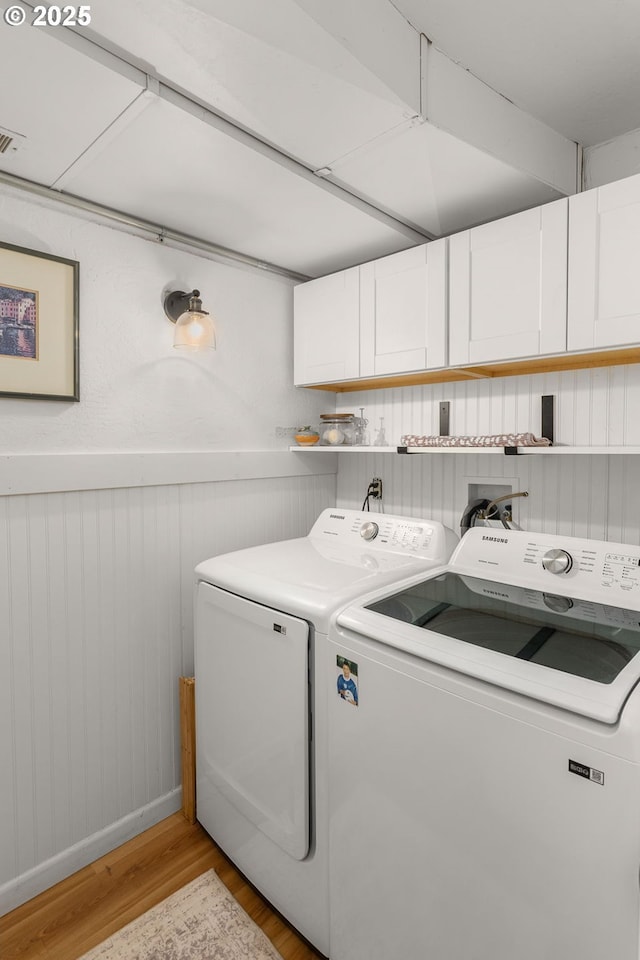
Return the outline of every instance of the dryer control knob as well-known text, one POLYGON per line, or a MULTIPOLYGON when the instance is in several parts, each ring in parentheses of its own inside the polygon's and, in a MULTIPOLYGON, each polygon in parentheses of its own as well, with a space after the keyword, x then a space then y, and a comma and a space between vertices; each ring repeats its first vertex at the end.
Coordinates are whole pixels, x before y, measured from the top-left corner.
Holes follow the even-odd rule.
POLYGON ((363 523, 360 529, 360 535, 364 540, 369 541, 374 540, 379 531, 378 524, 372 521, 368 521, 363 523))
POLYGON ((545 570, 554 574, 559 574, 568 573, 571 569, 573 565, 573 559, 567 551, 560 549, 552 549, 545 554, 542 558, 542 565, 545 570))

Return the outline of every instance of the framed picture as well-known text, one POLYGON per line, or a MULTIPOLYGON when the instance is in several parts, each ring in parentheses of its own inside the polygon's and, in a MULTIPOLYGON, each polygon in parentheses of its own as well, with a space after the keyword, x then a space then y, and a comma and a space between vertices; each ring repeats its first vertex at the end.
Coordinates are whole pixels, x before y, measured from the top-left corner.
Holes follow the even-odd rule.
POLYGON ((70 401, 79 401, 79 262, 7 244, 0 243, 0 396, 70 401))

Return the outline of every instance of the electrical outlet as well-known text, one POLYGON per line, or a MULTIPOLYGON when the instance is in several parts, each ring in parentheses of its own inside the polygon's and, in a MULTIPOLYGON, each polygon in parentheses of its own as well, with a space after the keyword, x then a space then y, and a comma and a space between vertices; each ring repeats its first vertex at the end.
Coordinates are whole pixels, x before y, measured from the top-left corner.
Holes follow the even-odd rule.
POLYGON ((372 499, 378 500, 382 499, 383 493, 383 482, 381 478, 374 477, 370 484, 370 495, 372 499))

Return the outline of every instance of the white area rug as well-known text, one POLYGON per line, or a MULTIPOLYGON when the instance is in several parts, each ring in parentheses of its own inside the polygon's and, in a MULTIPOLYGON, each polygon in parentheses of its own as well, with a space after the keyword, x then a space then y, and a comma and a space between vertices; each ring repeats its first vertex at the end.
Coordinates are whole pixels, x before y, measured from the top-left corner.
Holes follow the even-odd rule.
POLYGON ((237 902, 218 878, 214 870, 210 870, 176 892, 84 955, 80 960, 283 960, 268 939, 237 902))

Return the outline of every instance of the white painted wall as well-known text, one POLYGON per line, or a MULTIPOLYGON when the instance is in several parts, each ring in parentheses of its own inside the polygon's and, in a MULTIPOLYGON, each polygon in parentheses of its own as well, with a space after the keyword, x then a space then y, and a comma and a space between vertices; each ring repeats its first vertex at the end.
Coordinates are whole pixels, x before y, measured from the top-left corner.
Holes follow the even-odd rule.
POLYGON ((208 556, 262 542, 305 535, 320 511, 335 503, 335 459, 322 458, 311 465, 286 449, 290 439, 276 437, 275 427, 315 422, 320 411, 333 408, 333 396, 292 388, 292 298, 290 282, 167 248, 5 190, 0 194, 0 235, 4 241, 80 261, 80 403, 0 398, 0 899, 0 913, 6 912, 180 807, 178 677, 193 671, 192 607, 193 567, 208 556), (162 311, 162 291, 167 286, 198 288, 218 323, 218 351, 182 357, 171 346, 173 327, 162 311))
POLYGON ((285 449, 288 441, 275 436, 275 427, 302 425, 315 419, 334 398, 292 387, 292 283, 284 279, 215 262, 97 224, 6 188, 0 188, 0 234, 2 241, 80 261, 80 403, 0 398, 0 452, 7 453, 118 451, 285 449), (204 307, 216 318, 218 350, 185 355, 172 347, 173 326, 163 313, 162 293, 166 289, 200 289, 204 307))

